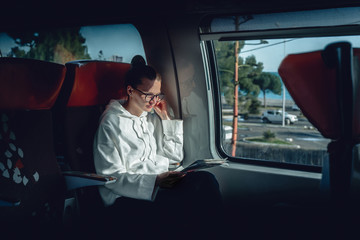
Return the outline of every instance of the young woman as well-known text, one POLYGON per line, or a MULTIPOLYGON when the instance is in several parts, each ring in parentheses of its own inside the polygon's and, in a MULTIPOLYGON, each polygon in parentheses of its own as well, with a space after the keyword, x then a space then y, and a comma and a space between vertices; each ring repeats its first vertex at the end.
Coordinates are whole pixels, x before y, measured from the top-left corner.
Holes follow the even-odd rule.
MULTIPOLYGON (((143 57, 135 56, 132 62, 132 67, 127 74, 125 84, 128 97, 126 101, 112 100, 103 114, 94 142, 94 160, 97 173, 118 177, 117 181, 100 188, 100 194, 105 204, 114 216, 118 216, 127 222, 138 221, 139 215, 142 220, 147 216, 152 220, 156 215, 159 222, 163 218, 165 223, 169 223, 166 219, 172 210, 196 211, 201 212, 201 208, 206 209, 201 216, 209 210, 204 202, 220 205, 221 199, 218 184, 213 175, 207 172, 190 173, 186 174, 174 171, 168 171, 169 163, 180 163, 183 158, 183 129, 182 120, 174 120, 170 118, 161 88, 161 78, 152 67, 146 65, 143 57), (194 208, 196 204, 200 206, 194 208)), ((180 220, 178 222, 185 221, 180 217, 172 219, 180 220)))

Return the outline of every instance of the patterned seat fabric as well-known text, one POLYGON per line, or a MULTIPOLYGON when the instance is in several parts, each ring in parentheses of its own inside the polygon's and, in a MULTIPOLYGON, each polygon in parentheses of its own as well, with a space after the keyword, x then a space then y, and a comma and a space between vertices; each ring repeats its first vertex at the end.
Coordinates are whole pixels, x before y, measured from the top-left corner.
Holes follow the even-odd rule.
POLYGON ((0 219, 2 226, 9 226, 18 229, 35 228, 38 223, 48 224, 60 221, 63 207, 65 184, 56 160, 53 142, 53 129, 51 109, 58 95, 64 79, 66 70, 64 65, 29 59, 13 58, 0 58, 0 180, 0 199, 1 203, 0 214, 0 219))

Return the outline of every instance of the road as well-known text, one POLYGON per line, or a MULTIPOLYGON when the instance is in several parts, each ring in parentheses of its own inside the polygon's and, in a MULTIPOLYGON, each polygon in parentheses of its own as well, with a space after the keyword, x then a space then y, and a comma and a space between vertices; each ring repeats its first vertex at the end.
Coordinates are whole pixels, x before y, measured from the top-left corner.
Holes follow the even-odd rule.
MULTIPOLYGON (((238 122, 238 141, 242 141, 243 138, 250 137, 262 136, 264 131, 269 130, 275 134, 277 138, 284 140, 290 141, 294 144, 299 146, 304 149, 319 149, 326 150, 329 140, 322 137, 322 136, 304 117, 300 117, 298 122, 287 126, 282 126, 282 124, 270 123, 263 123, 259 117, 254 117, 246 120, 242 119, 238 122)), ((229 122, 229 119, 226 121, 229 122)))

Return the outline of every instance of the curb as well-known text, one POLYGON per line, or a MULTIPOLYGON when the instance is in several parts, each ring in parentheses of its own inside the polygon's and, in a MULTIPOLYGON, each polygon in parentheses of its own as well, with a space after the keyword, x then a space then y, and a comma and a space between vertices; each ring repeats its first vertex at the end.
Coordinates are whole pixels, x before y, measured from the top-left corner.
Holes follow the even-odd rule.
POLYGON ((248 139, 255 138, 259 138, 259 136, 255 137, 250 137, 242 138, 242 141, 249 144, 253 144, 265 146, 273 146, 285 148, 294 148, 299 149, 301 148, 300 145, 290 145, 284 144, 268 143, 258 142, 250 141, 246 140, 248 139))

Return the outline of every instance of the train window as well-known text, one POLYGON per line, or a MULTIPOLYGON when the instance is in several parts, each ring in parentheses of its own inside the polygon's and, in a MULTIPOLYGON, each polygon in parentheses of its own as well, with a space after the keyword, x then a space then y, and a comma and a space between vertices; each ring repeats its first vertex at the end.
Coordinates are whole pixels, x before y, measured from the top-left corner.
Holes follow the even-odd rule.
POLYGON ((303 12, 264 14, 240 16, 230 16, 207 19, 200 31, 201 39, 206 47, 209 64, 216 71, 211 71, 215 111, 220 116, 217 123, 218 129, 216 136, 218 151, 232 160, 254 163, 320 171, 324 160, 328 157, 327 146, 330 140, 323 137, 301 112, 284 85, 278 71, 279 65, 287 55, 322 50, 329 44, 334 42, 345 41, 350 42, 354 48, 360 48, 360 36, 358 36, 360 19, 360 8, 346 8, 303 12), (237 134, 233 128, 237 125, 237 134), (237 124, 233 121, 237 118, 237 124))
POLYGON ((135 27, 131 24, 117 24, 115 25, 109 25, 87 26, 69 28, 49 29, 39 29, 11 32, 0 32, 0 56, 5 57, 17 57, 30 58, 64 64, 64 63, 75 60, 87 59, 122 62, 130 62, 133 55, 141 55, 145 57, 144 49, 140 35, 135 27))

